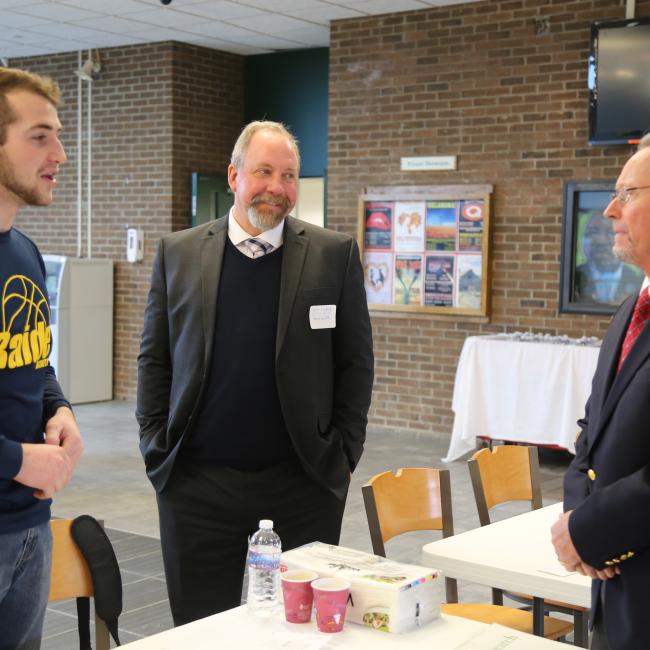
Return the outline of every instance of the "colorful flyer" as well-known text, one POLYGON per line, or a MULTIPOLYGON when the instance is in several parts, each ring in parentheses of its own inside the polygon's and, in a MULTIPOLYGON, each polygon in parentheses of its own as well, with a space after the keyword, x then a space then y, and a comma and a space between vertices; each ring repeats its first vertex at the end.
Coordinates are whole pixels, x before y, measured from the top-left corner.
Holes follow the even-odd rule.
POLYGON ((421 282, 422 260, 420 255, 397 254, 395 258, 394 281, 394 299, 392 303, 402 305, 421 305, 421 282))
POLYGON ((479 309, 481 305, 482 267, 482 255, 478 254, 467 254, 465 255, 458 255, 457 259, 458 269, 458 291, 456 303, 458 307, 474 309, 479 309))
POLYGON ((386 250, 390 250, 392 242, 392 224, 393 206, 392 202, 366 202, 364 207, 365 249, 386 250))
POLYGON ((439 306, 452 307, 454 300, 454 274, 455 258, 451 255, 427 255, 425 258, 425 285, 424 302, 425 306, 439 306))
POLYGON ((452 251, 456 249, 456 228, 457 220, 456 216, 458 204, 453 201, 432 201, 426 203, 426 251, 452 251))
POLYGON ((364 253, 364 281, 368 304, 390 304, 392 297, 392 257, 391 253, 369 252, 364 253))
POLYGON ((482 245, 483 223, 483 200, 465 200, 460 202, 459 217, 459 250, 464 251, 481 251, 482 245))
POLYGON ((395 239, 394 246, 396 251, 407 252, 422 252, 424 248, 425 201, 419 202, 395 202, 395 239))

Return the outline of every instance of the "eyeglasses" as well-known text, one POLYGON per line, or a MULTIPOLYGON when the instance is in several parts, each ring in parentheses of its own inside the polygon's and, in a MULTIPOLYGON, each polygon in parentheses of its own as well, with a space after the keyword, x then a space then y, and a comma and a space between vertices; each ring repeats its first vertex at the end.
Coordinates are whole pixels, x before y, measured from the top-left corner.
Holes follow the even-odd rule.
POLYGON ((631 192, 637 190, 646 189, 650 188, 650 186, 641 186, 635 187, 624 188, 617 190, 610 194, 610 200, 617 200, 620 204, 624 205, 628 203, 632 197, 631 192))

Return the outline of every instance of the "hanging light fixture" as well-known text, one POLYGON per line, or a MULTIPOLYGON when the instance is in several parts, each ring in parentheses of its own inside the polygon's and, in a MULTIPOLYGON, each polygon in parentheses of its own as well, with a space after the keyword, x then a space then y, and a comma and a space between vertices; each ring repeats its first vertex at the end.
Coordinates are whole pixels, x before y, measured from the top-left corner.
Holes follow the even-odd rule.
POLYGON ((97 49, 95 52, 95 59, 90 53, 88 58, 76 72, 74 73, 83 80, 91 82, 97 78, 102 68, 97 49))

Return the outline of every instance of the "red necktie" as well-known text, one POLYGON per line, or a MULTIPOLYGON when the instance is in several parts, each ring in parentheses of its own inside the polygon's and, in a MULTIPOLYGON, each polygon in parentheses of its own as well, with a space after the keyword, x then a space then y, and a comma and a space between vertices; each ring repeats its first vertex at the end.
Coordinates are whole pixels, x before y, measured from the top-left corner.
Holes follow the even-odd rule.
POLYGON ((650 318, 650 294, 646 288, 640 294, 635 305, 634 311, 622 346, 617 371, 620 371, 624 361, 632 348, 638 336, 643 329, 647 320, 650 318))

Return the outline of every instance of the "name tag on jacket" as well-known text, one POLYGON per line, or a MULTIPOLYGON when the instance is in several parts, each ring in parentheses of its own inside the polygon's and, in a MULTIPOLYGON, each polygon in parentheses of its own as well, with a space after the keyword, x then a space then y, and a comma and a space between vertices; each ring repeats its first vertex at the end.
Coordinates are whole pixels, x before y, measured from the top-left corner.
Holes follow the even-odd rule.
POLYGON ((311 305, 309 313, 310 325, 312 329, 319 329, 334 328, 336 325, 336 305, 311 305))

